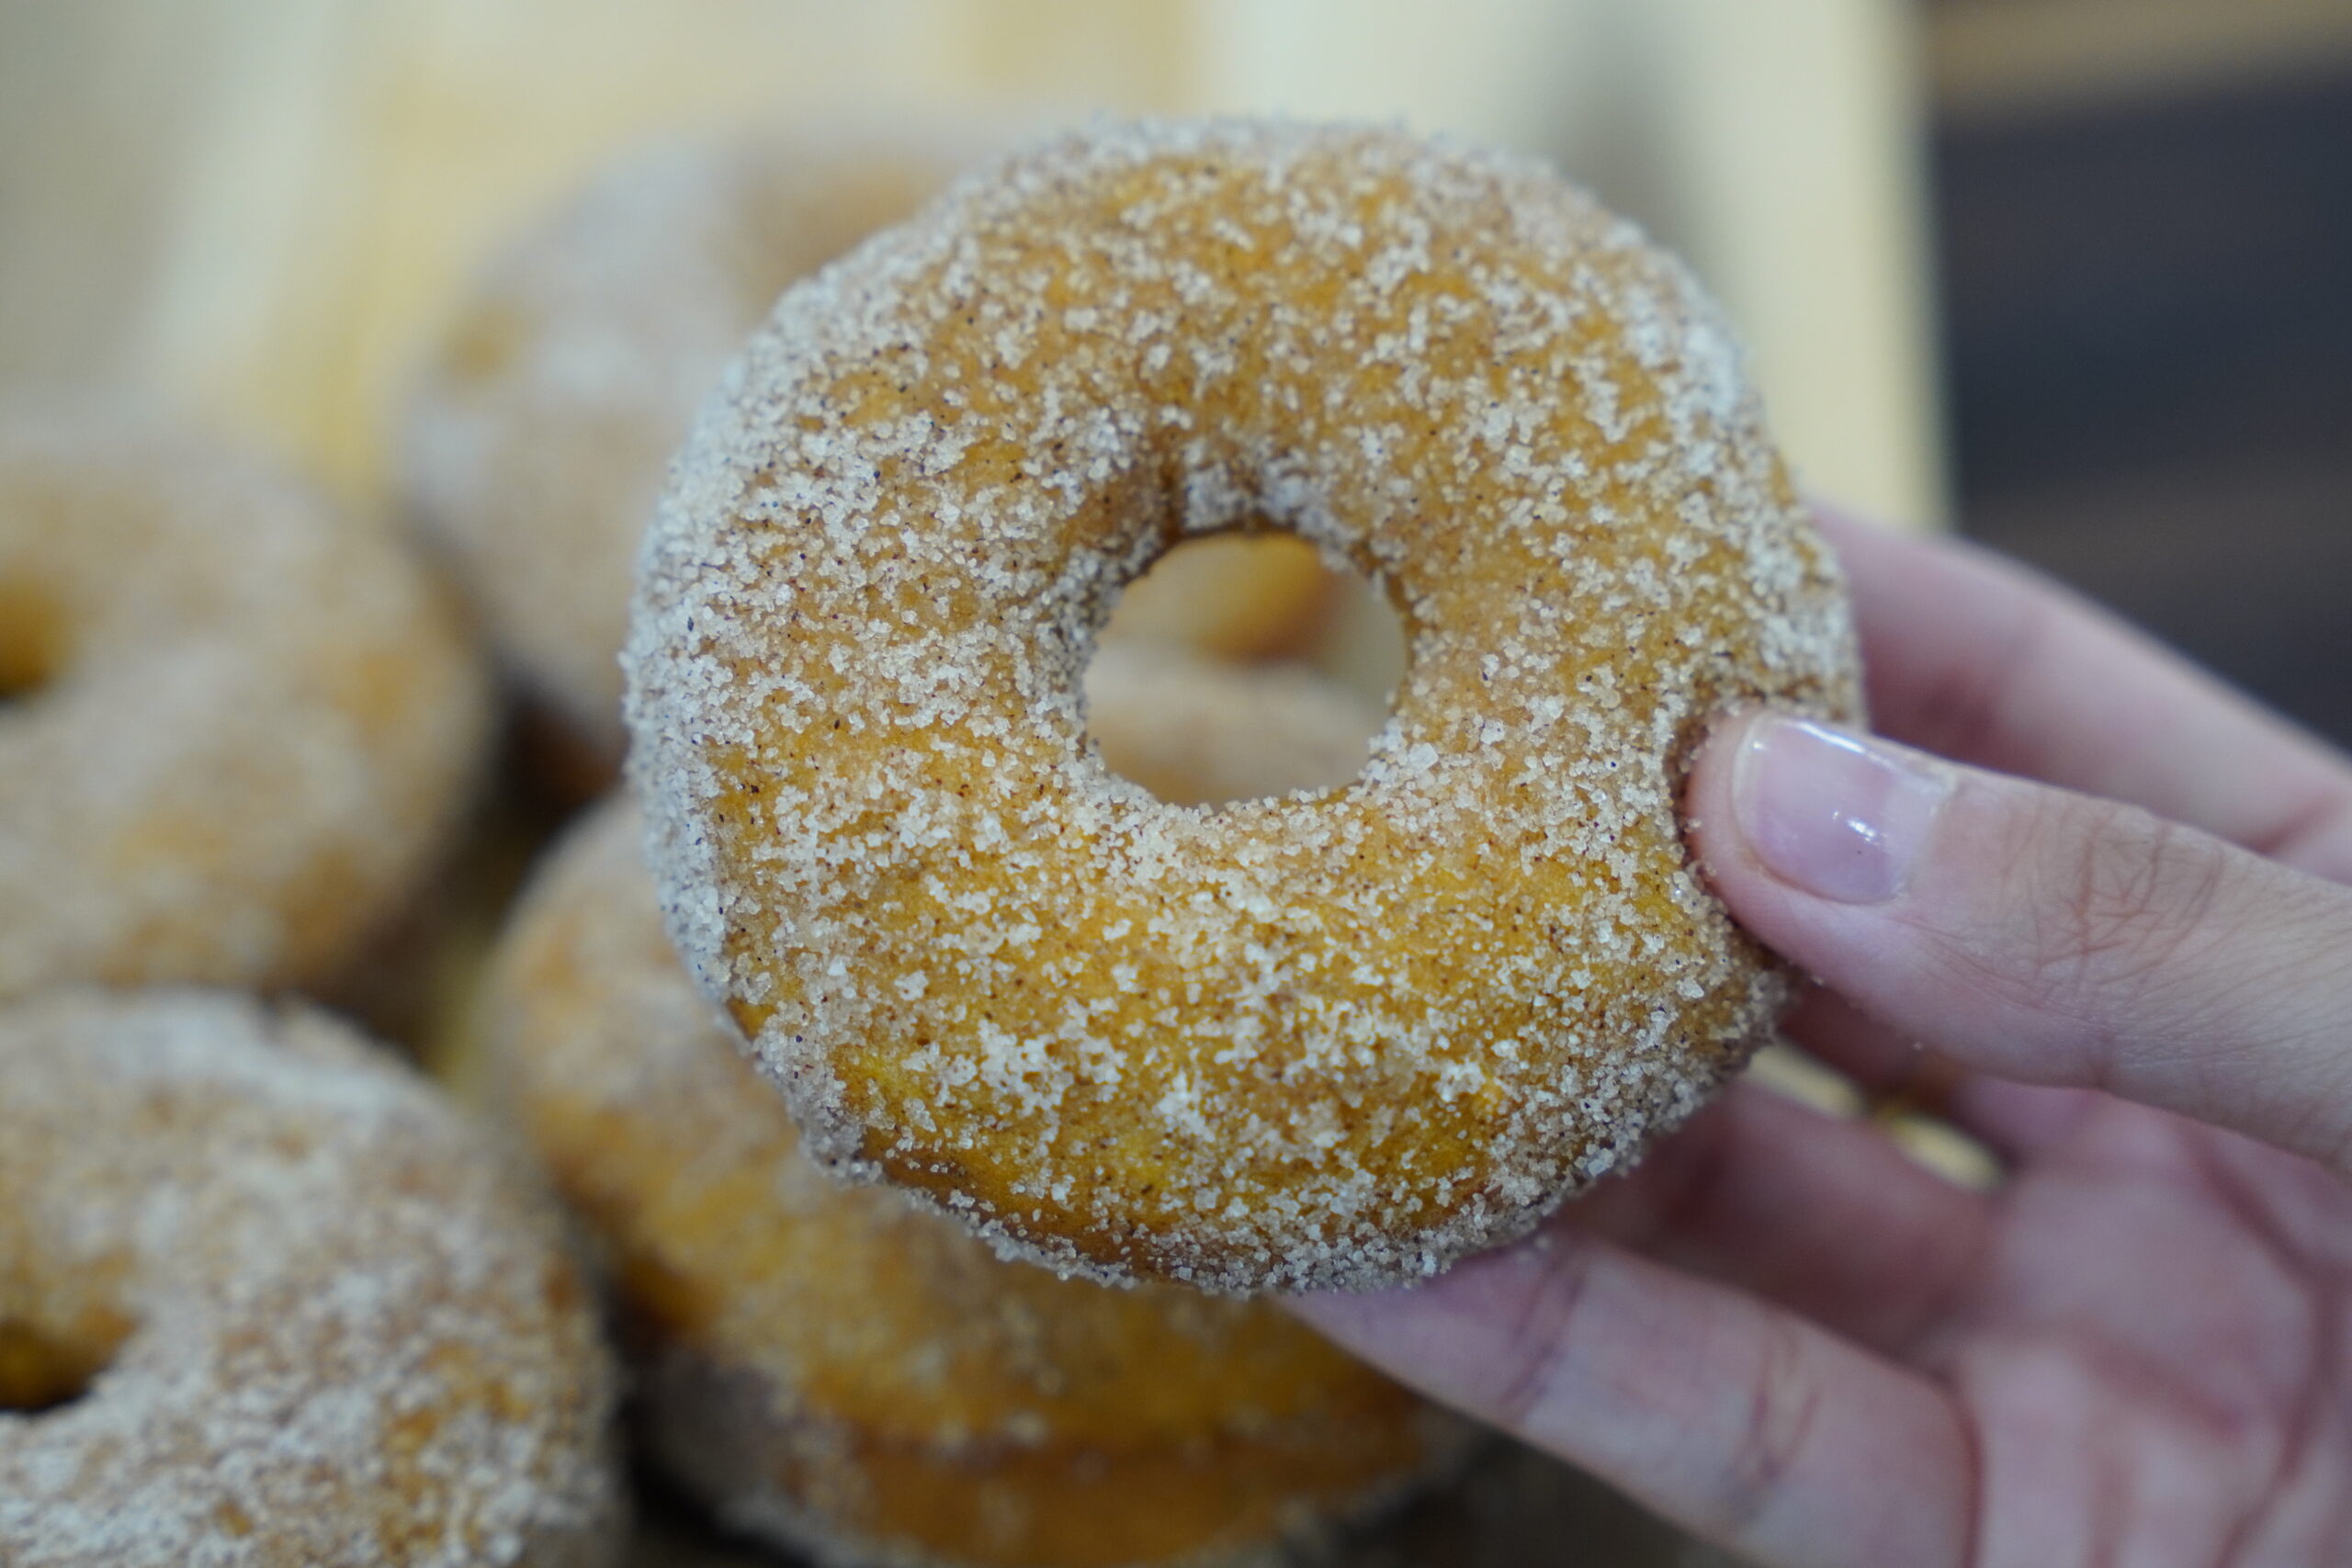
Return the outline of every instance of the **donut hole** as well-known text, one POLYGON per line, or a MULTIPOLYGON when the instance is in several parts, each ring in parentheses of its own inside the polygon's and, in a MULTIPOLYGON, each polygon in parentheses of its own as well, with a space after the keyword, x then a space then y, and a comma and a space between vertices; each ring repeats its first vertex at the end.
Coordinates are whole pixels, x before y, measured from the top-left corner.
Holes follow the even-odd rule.
POLYGON ((1296 535, 1267 530, 1237 530, 1187 538, 1166 551, 1121 592, 1101 634, 1104 640, 1180 645, 1215 658, 1243 660, 1305 657, 1326 630, 1345 578, 1327 566, 1313 545, 1296 535))
POLYGON ((0 1314, 0 1412, 38 1416, 69 1405, 85 1396, 98 1375, 109 1366, 133 1325, 111 1309, 93 1306, 69 1323, 46 1322, 28 1315, 0 1314))
POLYGON ((1354 572, 1338 574, 1326 615, 1326 627, 1311 660, 1316 667, 1360 696, 1378 705, 1385 716, 1403 681, 1408 660, 1409 644, 1405 622, 1391 601, 1371 580, 1354 572))
POLYGON ((1347 785, 1362 773, 1406 665, 1406 637, 1396 612, 1371 581, 1331 568, 1308 540, 1261 526, 1184 539, 1164 553, 1114 602, 1086 676, 1090 733, 1107 769, 1173 806, 1213 806, 1347 785))

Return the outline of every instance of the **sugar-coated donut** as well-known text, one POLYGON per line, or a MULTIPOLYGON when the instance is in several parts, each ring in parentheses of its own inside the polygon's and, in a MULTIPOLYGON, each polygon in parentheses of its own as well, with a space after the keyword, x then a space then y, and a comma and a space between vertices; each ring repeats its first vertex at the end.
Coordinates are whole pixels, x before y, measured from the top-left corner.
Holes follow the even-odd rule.
POLYGON ((496 646, 524 682, 608 769, 622 741, 616 655, 625 633, 633 561, 669 458, 732 351, 784 288, 883 225, 902 219, 947 181, 956 167, 945 147, 905 136, 830 134, 814 130, 760 132, 711 142, 658 144, 622 160, 492 263, 420 382, 405 429, 404 482, 414 516, 450 555, 496 646))
POLYGON ((391 529, 338 514, 301 488, 144 417, 85 410, 0 415, 0 673, 11 691, 0 704, 0 998, 60 982, 198 981, 272 987, 329 980, 410 894, 443 845, 480 764, 489 726, 488 683, 454 607, 391 529))
POLYGON ((575 830, 536 880, 503 942, 484 1012, 503 1100, 603 1245, 641 1348, 638 1396, 653 1460, 729 1522, 827 1561, 1045 1568, 1204 1562, 1316 1530, 1398 1495, 1461 1448, 1461 1428, 1381 1375, 1337 1352, 1275 1308, 1160 1287, 1119 1291, 996 1258, 982 1243, 886 1189, 839 1187, 803 1156, 786 1107, 757 1077, 664 938, 635 807, 615 802, 575 830))
POLYGON ((922 1192, 1014 1253, 1098 1276, 1173 1277, 1221 1291, 1380 1285, 1512 1237, 1685 1114, 1768 1033, 1789 983, 1701 884, 1675 818, 1683 761, 1712 713, 1759 699, 1851 719, 1859 705, 1849 621, 1831 556, 1812 534, 1715 310, 1680 266, 1538 165, 1379 130, 1225 122, 1096 128, 1015 159, 786 294, 703 413, 649 535, 628 653, 634 759, 672 935, 796 1106, 818 1158, 922 1192), (1363 773, 1345 788, 1207 809, 1168 804, 1110 776, 1085 745, 1079 676, 1111 597, 1173 540, 1249 517, 1293 529, 1383 584, 1408 633, 1411 662, 1363 773))
POLYGON ((548 1209, 435 1093, 322 1014, 196 990, 107 994, 68 987, 0 1009, 0 1562, 29 1568, 302 1568, 328 1562, 354 1568, 561 1568, 610 1562, 620 1509, 607 1430, 615 1382, 586 1288, 561 1250, 548 1209))

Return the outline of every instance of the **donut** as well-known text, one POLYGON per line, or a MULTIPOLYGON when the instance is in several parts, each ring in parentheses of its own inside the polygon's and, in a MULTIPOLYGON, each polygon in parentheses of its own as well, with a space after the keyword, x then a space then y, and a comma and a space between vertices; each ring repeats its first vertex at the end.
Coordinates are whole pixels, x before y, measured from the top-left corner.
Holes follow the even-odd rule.
POLYGON ((0 1009, 0 1562, 46 1568, 180 1568, 187 1564, 441 1568, 607 1563, 621 1515, 608 1432, 615 1382, 583 1280, 561 1249, 548 1207, 427 1087, 322 1013, 198 989, 111 993, 63 987, 0 1009))
POLYGON ((1179 1279, 1216 1292, 1380 1287, 1509 1240, 1682 1118, 1769 1033, 1792 982, 1703 886, 1676 819, 1685 761, 1713 714, 1741 702, 1858 718, 1855 650, 1842 584, 1767 435, 1722 318, 1682 267, 1538 164, 1378 129, 1227 121, 1094 127, 1017 157, 783 297, 678 457, 646 547, 628 654, 633 760, 671 934, 794 1105, 818 1160, 916 1191, 1014 1255, 1094 1277, 1179 1279), (1246 519, 1284 526, 1380 584, 1408 633, 1409 664, 1365 766, 1343 787, 1209 808, 1165 802, 1111 775, 1086 744, 1080 675, 1108 603, 1170 542, 1246 519))
POLYGON ((1399 1494, 1459 1448, 1460 1427, 1266 1303, 1222 1301, 1164 1286, 1119 1291, 1001 1259, 960 1228, 881 1188, 837 1186, 803 1156, 786 1105, 760 1081, 665 940, 634 805, 616 800, 576 828, 534 880, 502 944, 483 1007, 497 1095, 605 1251, 639 1352, 636 1385, 650 1458, 729 1524, 825 1561, 1069 1568, 1218 1560, 1363 1513, 1399 1494))
POLYGON ((455 606, 393 530, 338 514, 291 481, 146 415, 81 407, 0 415, 0 998, 51 984, 186 981, 273 987, 328 982, 410 896, 440 852, 469 797, 489 732, 488 682, 455 606))
MULTIPOLYGON (((622 746, 619 670, 636 552, 672 454, 729 355, 786 286, 920 205, 956 172, 949 136, 802 128, 649 147, 623 159, 491 264, 422 376, 409 407, 401 467, 408 510, 455 566, 503 658, 551 720, 535 750, 572 793, 594 795, 609 777, 622 746)), ((1329 577, 1314 552, 1291 536, 1233 537, 1179 558, 1131 596, 1123 618, 1136 637, 1245 659, 1301 652, 1329 594, 1329 577)))

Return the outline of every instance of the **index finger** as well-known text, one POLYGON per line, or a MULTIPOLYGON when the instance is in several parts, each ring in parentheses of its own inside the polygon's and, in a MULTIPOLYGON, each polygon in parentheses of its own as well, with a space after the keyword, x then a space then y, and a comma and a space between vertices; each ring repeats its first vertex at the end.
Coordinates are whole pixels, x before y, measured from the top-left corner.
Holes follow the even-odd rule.
POLYGON ((2030 570, 1963 544, 1904 536, 1826 510, 1818 518, 1851 579, 1874 727, 1892 738, 1954 759, 2130 803, 2318 874, 2352 882, 2352 761, 2107 613, 2030 570))

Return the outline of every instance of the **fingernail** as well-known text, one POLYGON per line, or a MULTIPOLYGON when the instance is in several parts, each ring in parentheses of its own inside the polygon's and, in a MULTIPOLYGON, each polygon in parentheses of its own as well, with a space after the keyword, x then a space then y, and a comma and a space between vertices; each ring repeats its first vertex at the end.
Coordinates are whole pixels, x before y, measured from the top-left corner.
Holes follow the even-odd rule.
POLYGON ((1820 898, 1849 904, 1882 903, 1901 893, 1952 784, 1948 775, 1869 739, 1812 722, 1774 716, 1757 721, 1743 742, 1734 773, 1734 808, 1753 853, 1780 879, 1820 898))

